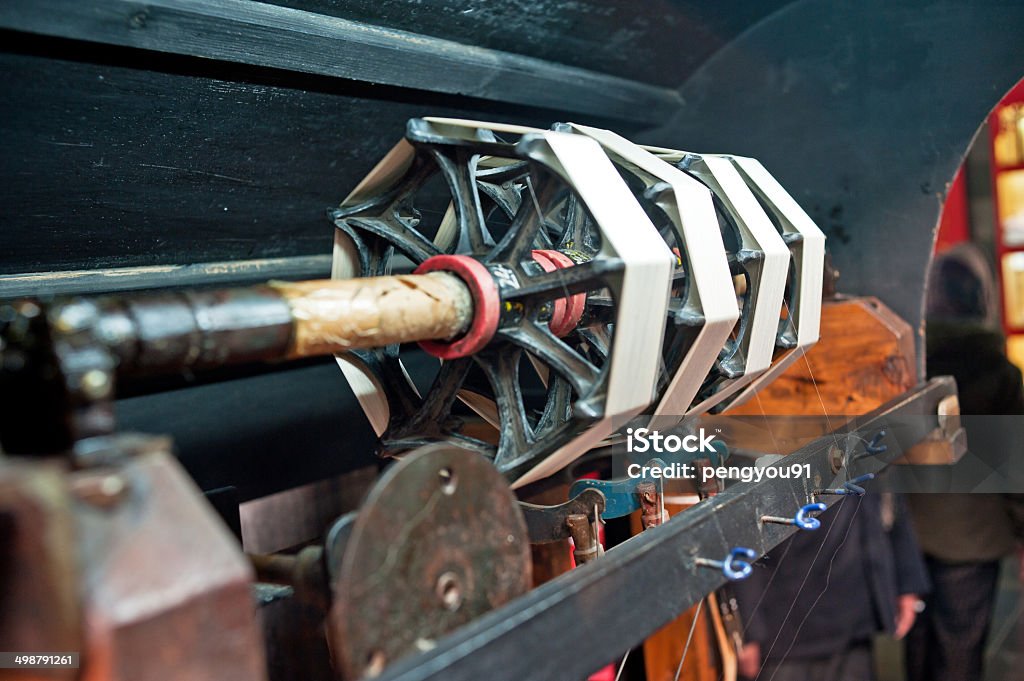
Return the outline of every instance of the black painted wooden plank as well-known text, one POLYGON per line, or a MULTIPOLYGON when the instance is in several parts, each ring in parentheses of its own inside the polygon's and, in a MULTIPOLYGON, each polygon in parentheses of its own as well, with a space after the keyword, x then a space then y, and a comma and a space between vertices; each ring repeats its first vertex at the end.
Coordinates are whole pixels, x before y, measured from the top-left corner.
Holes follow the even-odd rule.
POLYGON ((290 8, 243 0, 151 0, 143 3, 130 0, 28 0, 0 4, 0 27, 41 34, 243 63, 422 90, 451 93, 497 101, 603 117, 653 123, 664 119, 682 103, 676 91, 527 57, 290 8))
POLYGON ((376 438, 333 358, 321 358, 301 366, 233 380, 194 386, 167 392, 118 400, 115 408, 122 431, 167 434, 173 438, 175 452, 197 484, 204 490, 233 485, 238 491, 240 502, 342 474, 377 462, 376 438))
POLYGON ((0 275, 0 300, 39 295, 78 295, 127 291, 158 288, 228 284, 233 286, 270 280, 291 280, 329 278, 331 269, 331 254, 285 258, 198 263, 181 265, 148 266, 133 268, 106 268, 7 275, 0 275))
MULTIPOLYGON (((546 126, 563 116, 465 98, 418 93, 327 78, 7 32, 3 46, 14 52, 0 54, 0 137, 4 143, 0 171, 5 203, 0 215, 0 274, 166 265, 330 254, 334 228, 325 216, 403 135, 407 118, 426 115, 470 117, 546 126)), ((628 135, 633 128, 618 126, 617 131, 628 135)))
POLYGON ((678 87, 703 61, 735 37, 791 0, 614 0, 264 0, 270 4, 280 5, 518 54, 661 86, 678 87))

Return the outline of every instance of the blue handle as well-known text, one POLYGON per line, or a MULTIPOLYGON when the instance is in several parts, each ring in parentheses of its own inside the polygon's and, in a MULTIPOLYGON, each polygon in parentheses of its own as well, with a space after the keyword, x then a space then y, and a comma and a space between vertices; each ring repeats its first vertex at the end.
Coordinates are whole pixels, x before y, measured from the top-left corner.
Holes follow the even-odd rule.
POLYGON ((813 512, 820 512, 825 511, 827 507, 824 503, 817 502, 807 504, 799 509, 794 518, 794 525, 803 530, 815 530, 821 527, 821 521, 808 515, 813 512))
MULTIPOLYGON (((573 498, 586 489, 596 489, 604 494, 606 502, 605 508, 601 515, 603 519, 611 519, 625 516, 639 509, 641 505, 636 490, 637 485, 642 482, 656 482, 660 480, 652 477, 641 477, 637 478, 620 478, 608 480, 600 480, 585 478, 576 480, 570 487, 569 498, 573 498)), ((648 461, 645 465, 654 468, 665 468, 666 464, 659 457, 648 461)))
POLYGON ((731 581, 736 581, 749 577, 752 571, 752 564, 748 561, 752 561, 756 558, 756 554, 752 549, 741 547, 737 547, 732 549, 722 564, 722 572, 725 577, 731 581))

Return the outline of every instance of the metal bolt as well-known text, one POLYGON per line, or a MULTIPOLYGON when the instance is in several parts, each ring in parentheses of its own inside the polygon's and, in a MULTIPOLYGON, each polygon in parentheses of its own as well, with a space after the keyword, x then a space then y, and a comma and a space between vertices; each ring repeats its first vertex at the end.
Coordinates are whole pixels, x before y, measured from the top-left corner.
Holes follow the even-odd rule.
POLYGON ((452 469, 445 467, 440 470, 438 474, 443 494, 451 496, 455 492, 457 485, 457 476, 452 469))
POLYGON ((845 482, 838 488, 816 489, 812 491, 812 495, 843 495, 863 496, 867 491, 859 485, 875 478, 875 474, 871 473, 867 473, 845 482))
POLYGON ((831 470, 833 474, 837 474, 846 466, 846 456, 844 451, 835 445, 831 445, 829 452, 829 458, 831 470))
POLYGON ((128 483, 120 474, 90 474, 75 478, 71 484, 72 491, 79 500, 99 508, 108 509, 113 507, 126 497, 128 490, 128 483))
POLYGON ((715 560, 704 558, 695 558, 695 565, 720 569, 724 576, 731 581, 735 581, 748 578, 752 571, 752 567, 749 561, 753 561, 757 556, 756 552, 748 548, 735 546, 723 560, 715 560))
POLYGON ((814 530, 819 528, 821 524, 819 520, 808 515, 813 512, 822 512, 826 510, 826 505, 821 503, 810 503, 801 507, 795 515, 791 518, 764 515, 760 519, 762 523, 770 523, 794 525, 803 530, 814 530))
POLYGON ((445 608, 450 611, 456 611, 461 605, 463 601, 463 596, 458 577, 454 572, 444 572, 438 579, 436 586, 436 592, 445 608))

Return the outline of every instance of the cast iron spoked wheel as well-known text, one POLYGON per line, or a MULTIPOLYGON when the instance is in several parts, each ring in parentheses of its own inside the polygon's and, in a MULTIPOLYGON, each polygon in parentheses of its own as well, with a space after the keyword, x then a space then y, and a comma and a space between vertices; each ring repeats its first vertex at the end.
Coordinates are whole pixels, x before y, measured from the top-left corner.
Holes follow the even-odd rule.
POLYGON ((742 351, 744 340, 750 332, 750 325, 756 293, 755 289, 757 278, 749 266, 762 256, 757 252, 743 252, 739 229, 735 221, 722 204, 716 195, 714 202, 730 269, 733 276, 737 303, 741 313, 732 333, 724 344, 718 359, 702 385, 695 401, 699 402, 709 398, 727 381, 736 379, 744 375, 746 368, 745 358, 742 351))
MULTIPOLYGON (((733 332, 724 344, 718 360, 702 385, 695 402, 712 401, 714 411, 722 411, 735 402, 734 398, 715 403, 713 398, 751 370, 749 359, 753 342, 774 347, 783 340, 789 297, 784 294, 794 289, 788 283, 788 274, 791 270, 790 255, 787 248, 781 262, 779 249, 785 248, 777 221, 751 191, 749 180, 736 175, 742 186, 741 191, 747 193, 754 201, 756 217, 770 225, 773 254, 769 257, 765 249, 770 246, 759 244, 748 225, 747 236, 738 223, 742 219, 731 199, 726 197, 724 188, 707 182, 715 173, 705 165, 707 157, 684 152, 675 166, 706 186, 711 190, 731 273, 736 284, 736 299, 740 315, 733 332), (770 325, 762 326, 762 334, 767 333, 770 338, 755 339, 753 323, 759 305, 764 305, 762 314, 772 316, 770 325), (768 304, 762 303, 762 289, 766 290, 763 297, 768 304), (777 296, 770 289, 778 289, 777 296)), ((757 373, 765 371, 772 362, 770 352, 762 366, 754 368, 757 373)))
MULTIPOLYGON (((659 375, 658 394, 662 392, 694 343, 704 323, 701 311, 701 302, 693 290, 692 279, 686 273, 687 247, 678 237, 669 217, 658 205, 668 199, 669 190, 662 183, 645 189, 630 181, 631 189, 669 247, 677 257, 677 264, 672 288, 663 348, 664 361, 659 375)), ((755 253, 743 253, 738 227, 718 198, 713 196, 715 211, 731 273, 742 284, 736 285, 736 300, 740 315, 732 331, 723 344, 717 360, 711 368, 694 400, 694 404, 708 398, 726 381, 741 377, 746 369, 742 352, 743 340, 749 329, 748 321, 752 312, 751 277, 746 265, 759 256, 755 253)))
POLYGON ((447 442, 478 451, 492 459, 499 470, 514 478, 566 444, 604 414, 606 379, 611 344, 615 343, 614 308, 625 262, 603 251, 602 233, 575 190, 538 160, 525 157, 529 134, 518 144, 481 130, 471 139, 441 135, 429 121, 412 120, 407 133, 409 144, 397 146, 390 157, 405 171, 368 179, 333 215, 343 252, 352 253, 348 269, 364 276, 388 275, 403 256, 416 267, 437 256, 469 256, 485 266, 501 291, 501 321, 491 341, 470 356, 445 359, 432 383, 420 395, 403 367, 397 345, 356 353, 357 365, 384 394, 388 414, 376 424, 385 455, 437 442, 447 442), (465 434, 463 421, 451 413, 459 398, 499 428, 496 445, 465 434), (529 381, 543 385, 540 404, 527 403, 522 386, 529 381), (436 176, 444 179, 443 193, 429 187, 436 176))
POLYGON ((818 338, 821 302, 821 275, 824 262, 824 235, 797 203, 757 160, 732 156, 705 157, 683 153, 676 166, 710 187, 715 196, 719 218, 726 241, 732 236, 739 240, 735 248, 729 248, 730 265, 743 293, 739 301, 744 310, 733 341, 727 344, 716 367, 719 377, 710 376, 701 393, 717 411, 743 402, 802 355, 818 338), (751 379, 738 384, 742 392, 722 393, 726 401, 712 400, 714 393, 726 387, 726 381, 740 371, 749 371, 751 379))
MULTIPOLYGON (((702 304, 686 271, 687 247, 679 237, 671 219, 661 206, 672 199, 670 187, 664 183, 646 185, 624 168, 622 172, 634 194, 677 259, 666 328, 666 335, 663 354, 665 359, 659 377, 659 393, 663 390, 695 341, 703 325, 702 304)), ((717 195, 711 191, 714 209, 731 275, 735 278, 736 303, 739 310, 739 317, 722 346, 717 359, 706 376, 693 402, 698 403, 710 397, 726 382, 743 376, 745 371, 745 359, 742 351, 744 339, 749 332, 749 320, 753 311, 754 290, 751 283, 756 281, 751 265, 762 256, 759 252, 743 251, 740 231, 734 219, 717 195)), ((687 173, 689 165, 685 156, 676 166, 687 173)), ((698 176, 693 178, 704 185, 698 176)))

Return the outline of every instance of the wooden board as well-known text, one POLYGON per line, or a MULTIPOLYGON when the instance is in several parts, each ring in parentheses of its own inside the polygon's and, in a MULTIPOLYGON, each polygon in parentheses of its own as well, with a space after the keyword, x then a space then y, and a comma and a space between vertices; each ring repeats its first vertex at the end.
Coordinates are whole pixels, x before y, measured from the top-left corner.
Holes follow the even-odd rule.
POLYGON ((761 451, 790 452, 817 436, 841 425, 850 417, 868 412, 913 387, 917 382, 913 329, 876 298, 864 297, 833 300, 822 305, 821 339, 808 353, 744 404, 729 410, 723 416, 702 418, 702 425, 723 427, 723 437, 731 446, 761 451))
MULTIPOLYGON (((692 640, 679 678, 686 681, 718 681, 720 676, 717 652, 718 648, 711 619, 711 611, 706 601, 698 614, 696 605, 649 637, 643 644, 644 663, 647 681, 674 681, 676 672, 683 654, 686 642, 695 617, 699 618, 695 627, 692 640)), ((665 507, 671 517, 686 510, 689 506, 666 503, 665 507)), ((640 515, 638 511, 630 517, 633 534, 641 533, 640 515)))

